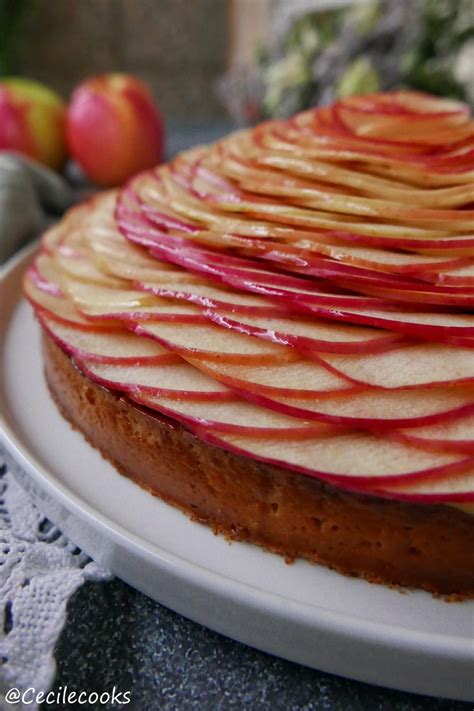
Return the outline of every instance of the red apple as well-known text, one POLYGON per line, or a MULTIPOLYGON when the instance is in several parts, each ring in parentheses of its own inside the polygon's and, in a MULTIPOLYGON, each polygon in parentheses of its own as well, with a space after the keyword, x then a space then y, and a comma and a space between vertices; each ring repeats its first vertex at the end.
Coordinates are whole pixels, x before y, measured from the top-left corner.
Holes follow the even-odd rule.
POLYGON ((24 79, 12 77, 0 80, 0 150, 11 150, 20 152, 54 169, 59 169, 64 162, 66 154, 65 145, 65 107, 59 96, 48 88, 39 83, 24 79))
POLYGON ((162 161, 164 145, 164 126, 162 118, 147 86, 135 77, 123 74, 105 74, 85 81, 74 91, 67 113, 67 139, 71 154, 92 181, 104 187, 118 185, 139 171, 149 168, 162 161))

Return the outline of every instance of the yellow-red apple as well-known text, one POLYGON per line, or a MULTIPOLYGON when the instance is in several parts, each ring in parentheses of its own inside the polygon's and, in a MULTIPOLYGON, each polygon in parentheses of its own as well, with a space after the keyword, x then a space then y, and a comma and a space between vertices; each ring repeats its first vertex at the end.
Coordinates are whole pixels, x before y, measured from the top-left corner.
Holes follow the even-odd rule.
POLYGON ((67 136, 70 153, 90 179, 99 185, 106 187, 120 184, 134 174, 161 162, 163 156, 164 128, 161 116, 146 85, 135 77, 123 74, 106 74, 86 80, 74 92, 67 112, 67 136))
POLYGON ((54 169, 61 168, 66 156, 65 131, 65 106, 60 97, 48 88, 34 81, 13 77, 0 80, 0 150, 11 150, 20 152, 54 169))

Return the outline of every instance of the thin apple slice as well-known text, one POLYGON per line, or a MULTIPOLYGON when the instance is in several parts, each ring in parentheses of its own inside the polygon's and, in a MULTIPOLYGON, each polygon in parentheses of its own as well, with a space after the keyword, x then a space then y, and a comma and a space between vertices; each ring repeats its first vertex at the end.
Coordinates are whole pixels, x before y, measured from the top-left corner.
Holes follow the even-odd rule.
POLYGON ((446 472, 442 475, 417 477, 416 480, 375 487, 372 492, 379 496, 410 501, 416 503, 427 503, 474 502, 474 458, 471 458, 471 464, 468 470, 457 474, 455 467, 453 473, 446 472))
POLYGON ((474 416, 472 416, 449 422, 407 430, 393 431, 392 436, 401 440, 408 444, 432 451, 440 451, 463 452, 467 454, 474 454, 474 416))
POLYGON ((321 362, 325 362, 342 375, 362 384, 385 388, 409 388, 437 384, 470 383, 474 382, 474 357, 471 349, 432 343, 427 343, 409 345, 379 353, 368 355, 352 355, 348 356, 330 353, 321 354, 321 362))
POLYGON ((105 311, 113 309, 127 308, 138 308, 155 303, 155 299, 152 295, 133 289, 121 288, 123 289, 112 288, 95 284, 87 284, 81 281, 68 276, 62 280, 62 285, 67 294, 78 308, 85 309, 89 306, 97 308, 103 308, 105 311))
POLYGON ((350 327, 353 331, 340 332, 330 324, 326 326, 324 322, 284 319, 260 318, 235 315, 229 318, 217 311, 207 311, 203 313, 217 325, 264 339, 293 346, 308 357, 317 353, 318 362, 342 377, 360 384, 384 388, 406 388, 436 384, 474 381, 474 361, 471 349, 437 344, 412 344, 379 336, 366 340, 371 334, 369 329, 350 327), (345 337, 355 337, 353 341, 339 341, 345 337))
POLYGON ((309 187, 316 181, 328 184, 328 189, 338 186, 376 198, 381 196, 408 204, 427 207, 452 207, 471 203, 472 196, 468 185, 454 186, 434 190, 409 187, 396 181, 382 178, 357 170, 340 167, 334 164, 315 160, 309 161, 302 158, 283 156, 278 153, 274 155, 267 155, 253 164, 248 161, 232 159, 231 155, 220 163, 219 169, 223 174, 234 178, 248 190, 248 179, 258 187, 257 181, 265 186, 258 191, 266 192, 267 186, 271 187, 282 180, 288 180, 289 176, 298 176, 297 180, 293 179, 291 183, 302 188, 309 187), (276 170, 265 170, 260 166, 267 166, 276 170))
POLYGON ((62 295, 54 295, 42 289, 39 289, 31 279, 31 272, 27 272, 23 281, 23 286, 24 294, 37 312, 43 311, 56 321, 84 328, 89 330, 102 328, 110 324, 104 324, 103 319, 98 319, 96 323, 92 324, 85 318, 81 315, 72 302, 66 297, 62 295))
MULTIPOLYGON (((253 279, 260 283, 270 283, 280 286, 294 287, 295 291, 304 293, 307 288, 314 292, 318 291, 316 286, 310 286, 311 282, 284 275, 274 271, 282 262, 286 269, 318 280, 326 279, 345 288, 353 289, 360 285, 363 293, 370 293, 369 288, 373 288, 373 294, 378 295, 377 290, 386 289, 388 294, 397 300, 402 298, 394 289, 405 289, 408 295, 402 295, 407 302, 411 293, 416 293, 416 300, 428 303, 433 301, 434 296, 429 293, 419 294, 415 292, 429 292, 430 287, 420 279, 391 273, 384 276, 379 270, 344 264, 339 254, 337 261, 305 257, 300 250, 286 251, 273 241, 274 248, 266 248, 263 243, 250 245, 242 239, 244 248, 247 243, 247 252, 267 261, 271 266, 271 270, 264 267, 254 259, 242 259, 227 253, 220 253, 199 247, 184 247, 181 239, 164 234, 157 237, 156 248, 150 251, 156 257, 164 256, 159 249, 175 249, 180 256, 186 255, 188 261, 194 259, 201 266, 200 273, 205 274, 208 269, 215 265, 225 266, 226 273, 239 275, 253 279)), ((444 301, 457 305, 469 304, 473 297, 465 293, 466 287, 460 291, 454 285, 448 286, 437 286, 437 302, 443 298, 439 294, 446 292, 451 296, 444 301)), ((160 271, 154 275, 151 269, 141 270, 137 269, 137 280, 145 281, 149 279, 160 282, 160 271)), ((240 245, 237 237, 235 247, 240 245)), ((169 279, 165 273, 164 280, 169 279)))
MULTIPOLYGON (((444 228, 455 225, 456 230, 468 232, 474 228, 472 211, 465 211, 465 219, 462 212, 454 209, 436 209, 371 197, 361 197, 351 194, 351 199, 347 201, 347 196, 342 192, 336 192, 334 188, 306 187, 291 185, 285 179, 263 181, 256 179, 248 179, 242 184, 247 193, 242 195, 240 200, 230 199, 230 194, 223 194, 221 198, 213 196, 216 205, 222 209, 227 210, 279 214, 283 223, 287 218, 280 211, 276 211, 272 198, 282 199, 287 206, 287 214, 292 215, 294 220, 298 217, 301 224, 307 225, 310 218, 313 224, 316 209, 324 211, 316 225, 331 219, 334 213, 348 215, 353 219, 361 216, 378 219, 389 219, 393 224, 416 225, 425 225, 429 227, 444 228), (257 202, 247 197, 248 193, 268 196, 268 202, 257 202), (312 208, 311 218, 305 216, 301 208, 312 208)), ((468 191, 467 188, 460 202, 468 205, 468 191)))
MULTIPOLYGON (((474 309, 474 294, 468 286, 455 292, 446 292, 442 287, 438 289, 430 289, 427 287, 423 290, 413 290, 402 288, 390 288, 386 286, 376 286, 367 282, 363 284, 359 282, 356 288, 361 292, 370 295, 376 296, 394 303, 413 305, 419 304, 424 308, 433 306, 444 307, 455 307, 462 308, 469 311, 474 309)), ((337 283, 343 287, 350 288, 350 285, 354 286, 350 280, 340 279, 337 283)))
POLYGON ((191 427, 208 427, 216 431, 239 434, 244 434, 249 437, 284 437, 294 440, 303 440, 334 433, 338 429, 330 425, 308 423, 256 406, 241 400, 213 402, 205 401, 195 401, 188 398, 179 400, 163 396, 140 393, 131 395, 133 400, 149 408, 154 409, 191 427))
MULTIPOLYGON (((231 245, 236 236, 263 239, 278 239, 292 243, 309 242, 333 245, 348 244, 364 247, 395 250, 401 249, 453 258, 474 255, 474 242, 472 238, 464 235, 454 237, 452 233, 431 230, 392 228, 390 232, 376 224, 372 227, 365 223, 366 229, 360 224, 350 224, 344 221, 336 225, 327 223, 317 228, 305 229, 301 225, 285 224, 256 218, 244 219, 234 216, 230 218, 202 210, 202 205, 197 201, 191 202, 189 196, 178 203, 171 193, 159 209, 166 209, 169 204, 177 206, 185 216, 201 221, 203 228, 202 233, 186 234, 187 240, 208 242, 213 235, 211 242, 213 247, 225 243, 231 245)), ((129 191, 120 195, 117 213, 117 224, 124 236, 133 242, 152 249, 163 237, 163 233, 153 229, 152 225, 144 223, 134 212, 132 218, 129 211, 122 204, 129 191)), ((160 179, 166 177, 160 173, 160 179)))
POLYGON ((227 309, 232 312, 253 313, 265 315, 286 310, 269 304, 264 298, 247 293, 215 286, 207 280, 200 278, 188 282, 183 278, 164 283, 156 280, 144 282, 135 281, 134 286, 141 291, 153 294, 159 298, 175 299, 189 302, 204 308, 218 308, 227 309))
MULTIPOLYGON (((456 268, 448 269, 444 269, 439 272, 435 273, 431 281, 435 281, 437 284, 448 285, 452 285, 461 287, 466 285, 472 287, 474 284, 474 261, 470 261, 470 262, 456 268)), ((423 276, 428 280, 428 273, 423 276)))
POLYGON ((197 429, 199 436, 206 441, 235 453, 250 457, 267 463, 285 467, 316 478, 332 481, 342 488, 366 491, 378 485, 403 481, 408 483, 411 478, 426 477, 434 475, 441 476, 467 468, 472 464, 473 460, 462 455, 423 452, 394 441, 386 440, 367 433, 349 432, 341 434, 317 437, 313 440, 306 440, 303 445, 299 442, 283 437, 276 439, 256 438, 204 429, 197 429))
POLYGON ((49 317, 43 313, 39 313, 38 318, 42 326, 63 350, 76 358, 106 363, 139 364, 153 363, 162 364, 176 361, 176 356, 158 344, 148 339, 140 338, 127 331, 110 330, 90 331, 61 323, 49 317))
POLYGON ((41 238, 41 250, 50 256, 54 255, 64 235, 63 226, 61 222, 59 222, 48 228, 43 234, 41 238))
POLYGON ((386 331, 327 322, 316 318, 312 319, 297 317, 278 318, 270 316, 265 317, 243 314, 233 314, 226 311, 206 309, 202 314, 216 325, 273 342, 288 345, 295 348, 305 354, 318 353, 345 353, 349 354, 370 353, 376 353, 398 347, 407 341, 402 337, 386 331))
POLYGON ((162 262, 158 263, 152 259, 146 264, 137 260, 131 260, 124 254, 121 258, 120 251, 114 259, 109 256, 95 255, 94 260, 99 269, 112 277, 130 281, 143 280, 160 280, 164 278, 167 272, 177 273, 177 269, 172 265, 162 262))
MULTIPOLYGON (((313 132, 311 136, 302 134, 295 130, 277 127, 273 124, 265 133, 257 127, 254 135, 260 145, 257 155, 262 155, 266 152, 272 156, 280 153, 284 156, 304 157, 307 161, 320 160, 331 163, 352 164, 361 165, 364 172, 394 179, 407 184, 424 187, 442 187, 452 185, 471 184, 473 177, 473 171, 466 170, 460 165, 457 171, 439 171, 426 169, 425 165, 407 161, 405 157, 391 156, 383 153, 377 145, 366 151, 352 145, 345 144, 343 140, 332 140, 322 134, 319 136, 313 132)), ((235 137, 231 137, 233 141, 235 146, 235 137)))
MULTIPOLYGON (((343 322, 372 326, 405 334, 416 338, 437 340, 448 343, 452 342, 470 347, 470 342, 462 343, 462 337, 474 338, 474 316, 457 314, 444 314, 425 312, 413 312, 392 310, 360 309, 355 306, 349 306, 349 296, 345 306, 336 305, 328 295, 324 305, 312 302, 307 294, 294 292, 267 284, 263 284, 253 279, 248 279, 241 275, 229 274, 224 267, 213 266, 212 271, 207 269, 193 259, 189 259, 173 250, 168 250, 161 248, 152 250, 159 252, 160 257, 166 256, 170 260, 187 268, 201 272, 206 271, 208 279, 219 284, 224 283, 237 289, 266 296, 270 300, 283 305, 291 311, 310 314, 343 322)), ((391 305, 386 301, 386 309, 391 305)), ((316 301, 321 301, 318 296, 316 301)))
MULTIPOLYGON (((471 347, 474 336, 474 316, 469 314, 405 311, 357 311, 353 309, 346 309, 339 314, 326 308, 323 315, 342 321, 374 326, 391 330, 417 338, 437 341, 441 343, 451 343, 462 346, 471 347)), ((322 309, 310 308, 314 313, 322 313, 322 309)))
POLYGON ((331 423, 380 431, 391 428, 414 427, 443 422, 469 416, 474 413, 474 388, 458 387, 431 387, 408 390, 365 390, 347 395, 342 392, 320 397, 309 399, 262 394, 242 389, 237 389, 238 394, 252 402, 278 411, 291 416, 331 423))
POLYGON ((87 256, 66 257, 60 253, 56 253, 55 258, 57 265, 63 276, 71 276, 86 283, 98 284, 100 286, 108 286, 112 288, 119 288, 125 286, 125 281, 105 273, 93 264, 87 256))
POLYGON ((258 241, 235 236, 230 245, 240 249, 244 253, 254 254, 258 256, 264 256, 268 253, 283 264, 288 263, 298 264, 301 260, 313 255, 323 255, 343 264, 352 265, 385 273, 391 273, 410 276, 414 275, 420 278, 425 274, 435 274, 442 271, 464 266, 468 262, 467 258, 443 256, 435 256, 413 253, 405 253, 384 248, 357 246, 343 240, 345 235, 333 236, 333 245, 327 242, 329 235, 324 235, 326 241, 318 241, 318 234, 306 237, 300 236, 296 234, 294 239, 285 244, 268 239, 258 241))
POLYGON ((324 229, 335 230, 344 228, 348 231, 364 235, 391 238, 423 238, 448 236, 452 232, 453 218, 456 219, 456 234, 469 233, 472 229, 471 216, 468 212, 463 220, 456 211, 409 211, 397 206, 396 210, 391 210, 388 205, 373 205, 369 200, 361 201, 355 198, 349 201, 342 196, 338 199, 324 193, 307 208, 290 206, 282 201, 275 201, 254 199, 243 199, 231 192, 204 202, 200 202, 176 180, 168 167, 164 166, 159 171, 160 178, 165 184, 172 207, 179 215, 209 224, 219 225, 222 231, 231 230, 230 219, 234 213, 239 220, 243 216, 308 229, 324 229), (390 213, 391 222, 387 223, 369 220, 357 222, 353 220, 359 217, 383 219, 385 210, 390 213), (355 214, 349 214, 352 209, 355 214), (435 212, 441 213, 436 217, 435 212))
POLYGON ((45 253, 40 253, 28 270, 28 276, 30 281, 38 290, 49 294, 52 296, 63 296, 64 294, 58 282, 60 275, 54 267, 52 260, 45 253))
POLYGON ((324 396, 339 392, 350 395, 363 389, 334 374, 316 362, 301 360, 287 363, 267 365, 247 365, 240 363, 230 363, 219 361, 211 361, 203 359, 195 360, 187 355, 187 361, 213 378, 233 388, 270 396, 275 395, 299 398, 313 398, 317 396, 324 396))
MULTIPOLYGON (((133 244, 119 232, 113 221, 109 227, 105 227, 100 220, 97 225, 91 224, 87 236, 87 243, 94 262, 101 270, 113 276, 128 280, 147 279, 154 279, 158 270, 161 274, 167 271, 178 272, 177 268, 172 265, 162 262, 158 265, 156 260, 149 256, 144 249, 133 244)), ((113 213, 109 216, 105 216, 105 219, 113 220, 113 213)))
MULTIPOLYGON (((321 111, 312 117, 312 130, 304 131, 299 124, 299 119, 291 125, 276 122, 256 128, 252 136, 248 133, 230 137, 234 143, 247 139, 251 144, 253 139, 273 153, 279 150, 308 159, 322 159, 329 162, 342 162, 349 161, 368 165, 372 172, 377 165, 393 169, 386 173, 403 182, 423 185, 422 177, 426 175, 427 179, 425 185, 431 186, 456 185, 469 182, 472 178, 472 171, 465 167, 458 156, 458 170, 449 171, 437 168, 436 164, 428 165, 423 157, 414 153, 410 155, 408 146, 398 140, 380 142, 355 140, 353 136, 347 135, 347 129, 332 131, 320 123, 321 111)), ((249 152, 246 145, 243 153, 249 152)))
MULTIPOLYGON (((226 251, 221 253, 201 247, 182 245, 182 239, 163 234, 157 241, 157 248, 151 251, 158 259, 160 247, 168 250, 173 249, 189 260, 193 259, 208 270, 215 265, 225 267, 228 274, 243 275, 259 282, 291 287, 300 292, 308 290, 317 292, 322 280, 354 290, 360 285, 363 291, 369 293, 368 288, 389 290, 402 289, 407 292, 428 292, 432 288, 422 279, 417 275, 402 275, 394 273, 382 273, 378 270, 344 263, 339 254, 336 260, 305 255, 301 250, 286 250, 273 241, 267 247, 264 242, 257 243, 247 240, 236 239, 235 246, 241 246, 251 256, 245 258, 233 256, 226 251), (282 265, 288 270, 303 275, 304 279, 279 273, 278 268, 282 265), (267 263, 256 260, 255 256, 267 263)), ((462 290, 454 285, 437 284, 437 293, 466 298, 466 286, 462 290)), ((468 294, 474 290, 467 287, 468 294)), ((159 281, 159 271, 157 276, 154 281, 159 281)))
POLYGON ((151 305, 124 307, 122 303, 83 304, 78 308, 79 312, 92 322, 98 320, 116 320, 128 323, 147 320, 160 322, 169 321, 175 321, 181 323, 189 323, 193 324, 204 323, 208 321, 202 314, 199 308, 184 302, 173 303, 164 299, 156 299, 151 305))
POLYGON ((172 323, 155 323, 146 321, 130 327, 139 335, 152 338, 171 350, 189 358, 206 360, 217 362, 233 362, 240 365, 249 364, 257 365, 286 363, 297 360, 298 356, 293 349, 287 348, 281 345, 265 342, 223 329, 208 323, 204 324, 192 324, 180 325, 172 323))
POLYGON ((236 396, 227 388, 185 362, 161 365, 133 365, 101 363, 85 359, 76 359, 77 364, 87 377, 94 381, 111 389, 138 395, 143 394, 155 394, 178 399, 187 398, 199 400, 209 400, 213 402, 221 400, 236 400, 236 396))
POLYGON ((206 263, 198 250, 187 250, 161 245, 153 248, 150 253, 161 259, 168 259, 190 271, 201 275, 220 284, 225 284, 237 289, 256 293, 271 298, 280 298, 294 303, 303 302, 313 304, 317 306, 331 306, 335 308, 343 308, 348 307, 362 309, 379 308, 377 309, 390 308, 390 303, 376 297, 368 297, 342 291, 336 287, 265 270, 251 270, 241 269, 226 265, 225 259, 220 263, 206 263))

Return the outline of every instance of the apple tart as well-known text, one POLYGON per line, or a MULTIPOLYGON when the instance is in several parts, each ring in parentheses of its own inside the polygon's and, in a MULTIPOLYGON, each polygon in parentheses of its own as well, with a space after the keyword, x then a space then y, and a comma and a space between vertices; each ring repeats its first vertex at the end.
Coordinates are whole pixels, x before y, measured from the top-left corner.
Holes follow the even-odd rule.
POLYGON ((71 211, 43 236, 41 249, 25 278, 24 289, 42 329, 45 369, 48 386, 63 415, 126 476, 203 523, 233 539, 250 541, 291 559, 298 557, 376 582, 421 588, 445 596, 474 596, 474 124, 465 105, 412 92, 402 91, 356 97, 237 132, 214 144, 189 150, 166 164, 136 176, 120 190, 102 193, 71 211))

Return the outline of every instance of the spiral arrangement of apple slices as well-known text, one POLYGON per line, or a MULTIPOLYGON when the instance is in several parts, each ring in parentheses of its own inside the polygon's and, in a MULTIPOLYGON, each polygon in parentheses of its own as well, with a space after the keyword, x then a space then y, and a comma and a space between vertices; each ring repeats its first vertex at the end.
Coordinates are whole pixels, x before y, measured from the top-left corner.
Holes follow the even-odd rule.
POLYGON ((25 291, 42 326, 90 379, 177 420, 207 442, 231 451, 328 481, 351 491, 422 502, 473 502, 474 498, 474 125, 466 106, 409 91, 350 98, 334 105, 301 113, 288 121, 272 121, 181 154, 170 163, 137 176, 119 192, 105 193, 76 209, 44 236, 40 253, 25 279, 25 291))

